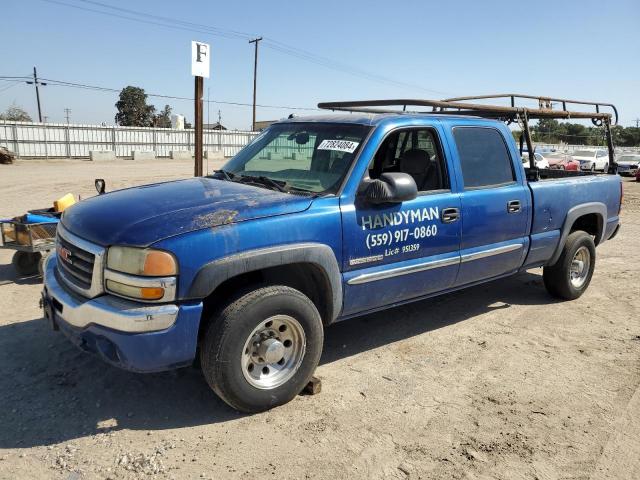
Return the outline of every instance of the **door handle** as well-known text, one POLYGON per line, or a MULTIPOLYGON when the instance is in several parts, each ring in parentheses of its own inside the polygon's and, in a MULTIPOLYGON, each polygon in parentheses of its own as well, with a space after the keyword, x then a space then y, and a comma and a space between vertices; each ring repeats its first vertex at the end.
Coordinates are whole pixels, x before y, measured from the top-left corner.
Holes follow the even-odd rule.
POLYGON ((458 208, 451 207, 449 208, 444 208, 441 213, 441 219, 442 223, 452 223, 456 221, 460 218, 460 212, 458 208))
POLYGON ((507 205, 507 209, 508 213, 517 213, 521 211, 521 202, 518 200, 511 200, 513 201, 509 201, 507 205))

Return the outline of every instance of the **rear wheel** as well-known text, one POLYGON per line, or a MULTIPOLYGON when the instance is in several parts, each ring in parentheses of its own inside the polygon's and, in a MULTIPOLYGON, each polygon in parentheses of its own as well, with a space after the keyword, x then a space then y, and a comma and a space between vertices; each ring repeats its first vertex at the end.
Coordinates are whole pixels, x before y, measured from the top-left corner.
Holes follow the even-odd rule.
POLYGON ((603 172, 606 173, 608 172, 609 168, 609 164, 607 163, 605 163, 603 168, 603 172))
POLYGON ((261 288, 240 296, 216 313, 202 341, 200 352, 202 371, 208 383, 221 399, 237 410, 250 413, 263 411, 288 402, 301 392, 311 378, 320 358, 323 341, 323 328, 320 316, 315 306, 308 297, 296 290, 285 286, 274 286, 261 288))
POLYGON ((595 266, 596 255, 594 242, 592 237, 584 231, 575 231, 568 236, 562 252, 555 265, 544 267, 543 274, 544 283, 547 290, 552 296, 563 299, 572 300, 581 296, 587 289, 591 280, 595 266))
POLYGON ((12 258, 12 264, 18 275, 23 276, 38 274, 38 268, 39 262, 42 256, 39 252, 16 251, 12 258))

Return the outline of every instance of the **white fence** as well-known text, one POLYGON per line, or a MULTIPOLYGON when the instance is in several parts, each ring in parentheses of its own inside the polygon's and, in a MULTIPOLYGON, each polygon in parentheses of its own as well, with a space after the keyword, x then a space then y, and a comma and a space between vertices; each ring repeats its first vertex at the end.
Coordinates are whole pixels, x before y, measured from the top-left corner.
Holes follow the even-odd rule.
MULTIPOLYGON (((153 151, 157 157, 169 157, 171 151, 191 151, 195 149, 193 129, 178 130, 165 128, 150 128, 49 123, 11 122, 0 120, 0 144, 22 157, 52 158, 59 157, 74 157, 83 158, 88 157, 91 150, 105 151, 110 150, 120 157, 130 157, 133 150, 146 151, 153 151)), ((249 131, 215 130, 204 130, 204 150, 222 150, 226 157, 233 156, 259 133, 249 131)))
MULTIPOLYGON (((87 158, 91 150, 112 151, 119 157, 132 157, 132 151, 153 151, 157 157, 169 157, 171 151, 193 151, 195 134, 193 129, 181 130, 158 128, 128 127, 49 123, 11 122, 0 120, 0 144, 22 157, 50 158, 61 157, 87 158)), ((222 150, 226 157, 233 156, 256 136, 258 132, 223 130, 204 130, 204 150, 222 150)), ((581 145, 571 145, 561 144, 557 145, 537 143, 537 148, 550 147, 560 151, 572 152, 579 149, 594 148, 581 145)), ((617 154, 623 151, 640 153, 640 147, 621 147, 616 149, 617 154)))

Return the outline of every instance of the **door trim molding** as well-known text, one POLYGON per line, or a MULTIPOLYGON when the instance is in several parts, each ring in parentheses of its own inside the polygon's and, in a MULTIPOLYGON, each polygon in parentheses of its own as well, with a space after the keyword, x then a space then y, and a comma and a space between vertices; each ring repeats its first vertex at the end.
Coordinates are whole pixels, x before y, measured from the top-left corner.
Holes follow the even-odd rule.
POLYGON ((461 255, 461 263, 464 263, 493 256, 514 251, 519 250, 523 248, 523 243, 519 243, 515 244, 511 244, 503 246, 472 253, 461 255))
POLYGON ((416 273, 433 269, 447 267, 469 262, 522 249, 524 245, 521 243, 517 243, 489 249, 460 256, 430 261, 412 265, 394 268, 386 270, 359 275, 347 281, 347 285, 357 285, 404 275, 416 273))
POLYGON ((366 283, 379 280, 386 279, 408 274, 417 273, 423 271, 450 266, 458 265, 461 261, 459 256, 449 258, 429 261, 418 264, 394 268, 382 271, 364 274, 355 277, 346 282, 350 285, 354 285, 366 283))

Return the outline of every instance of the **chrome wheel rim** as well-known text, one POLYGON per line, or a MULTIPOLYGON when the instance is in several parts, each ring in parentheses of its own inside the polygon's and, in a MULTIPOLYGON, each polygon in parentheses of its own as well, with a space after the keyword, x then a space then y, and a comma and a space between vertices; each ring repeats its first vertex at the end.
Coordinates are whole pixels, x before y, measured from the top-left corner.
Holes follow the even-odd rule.
POLYGON ((303 328, 296 319, 288 315, 275 315, 264 320, 252 331, 245 342, 241 356, 241 366, 243 374, 248 383, 259 389, 273 389, 287 382, 294 376, 303 360, 306 346, 306 338, 303 328))
POLYGON ((578 289, 582 287, 586 281, 590 269, 591 257, 588 247, 582 246, 575 253, 571 263, 570 272, 570 280, 573 287, 578 289))

